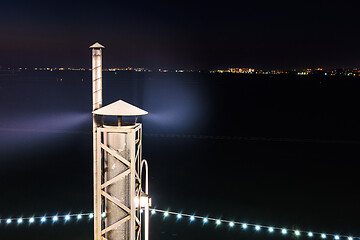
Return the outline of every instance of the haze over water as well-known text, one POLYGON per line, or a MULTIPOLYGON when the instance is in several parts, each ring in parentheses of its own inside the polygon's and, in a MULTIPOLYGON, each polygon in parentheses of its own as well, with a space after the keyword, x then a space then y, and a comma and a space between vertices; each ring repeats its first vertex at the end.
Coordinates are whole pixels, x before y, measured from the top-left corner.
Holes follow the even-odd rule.
MULTIPOLYGON (((319 231, 331 231, 336 227, 342 231, 356 229, 355 220, 360 213, 357 202, 359 197, 355 190, 359 183, 355 166, 360 156, 358 149, 360 142, 360 117, 358 113, 360 79, 351 77, 256 75, 193 73, 163 73, 103 72, 103 101, 105 105, 121 99, 148 111, 149 115, 142 117, 144 135, 143 148, 144 157, 149 161, 151 178, 150 182, 154 207, 165 208, 191 213, 196 210, 198 214, 233 218, 239 216, 248 221, 282 225, 319 226, 319 231), (347 218, 346 223, 341 222, 343 218, 347 218)), ((92 211, 91 71, 66 71, 42 72, 24 71, 13 77, 0 77, 0 165, 0 189, 7 189, 12 196, 11 205, 8 198, 0 198, 0 212, 2 216, 17 215, 42 214, 44 209, 51 214, 60 211, 92 211), (27 176, 27 183, 16 179, 19 174, 27 176), (8 182, 18 186, 8 188, 8 182), (46 189, 46 199, 40 197, 46 189)), ((160 217, 153 220, 152 239, 200 239, 193 235, 189 236, 160 217)), ((88 239, 92 233, 92 224, 80 224, 70 229, 80 239, 88 239)), ((38 239, 60 239, 67 235, 58 226, 51 231, 37 228, 36 231, 43 231, 38 239)), ((206 232, 198 226, 199 230, 191 229, 207 239, 222 239, 222 231, 212 229, 206 232)), ((12 227, 0 232, 0 236, 11 236, 12 227)), ((36 230, 18 230, 19 238, 36 230)), ((242 236, 238 232, 229 234, 227 239, 242 236)))

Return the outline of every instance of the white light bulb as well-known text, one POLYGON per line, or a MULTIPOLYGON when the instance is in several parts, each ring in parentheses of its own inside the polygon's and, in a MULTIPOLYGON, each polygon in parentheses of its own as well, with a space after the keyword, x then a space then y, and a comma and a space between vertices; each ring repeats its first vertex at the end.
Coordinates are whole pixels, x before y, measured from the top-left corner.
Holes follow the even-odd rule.
POLYGON ((234 225, 234 222, 230 222, 229 225, 231 227, 235 226, 234 225))
POLYGON ((168 212, 164 212, 164 217, 166 217, 170 214, 168 212))
POLYGON ((177 213, 177 219, 181 219, 182 217, 183 216, 179 213, 178 215, 177 213))
POLYGON ((103 218, 106 217, 106 212, 103 212, 101 215, 103 218))
POLYGON ((243 222, 242 227, 243 229, 247 229, 248 225, 244 223, 243 222))
POLYGON ((220 220, 216 220, 216 224, 219 225, 221 224, 221 221, 220 220))
POLYGON ((348 237, 348 240, 353 240, 353 238, 352 237, 348 237))
POLYGON ((194 221, 195 219, 194 215, 193 217, 192 215, 190 218, 190 221, 194 221))
POLYGON ((156 213, 155 209, 152 209, 151 212, 152 216, 153 215, 156 213))
POLYGON ((77 217, 78 220, 82 219, 82 215, 80 214, 78 214, 77 217))
POLYGON ((10 219, 12 218, 10 218, 5 221, 7 222, 5 223, 10 224, 12 220, 10 219))
POLYGON ((259 225, 257 225, 256 227, 255 225, 255 230, 257 231, 261 231, 259 230, 261 229, 259 225))
POLYGON ((281 233, 285 235, 286 233, 287 235, 287 229, 283 229, 282 228, 281 233))
POLYGON ((91 214, 90 212, 89 217, 91 220, 94 216, 94 214, 92 213, 91 214))
POLYGON ((341 238, 337 235, 335 235, 334 238, 335 240, 339 240, 341 238))
POLYGON ((270 233, 274 232, 274 228, 273 227, 269 227, 268 230, 270 233))
POLYGON ((326 234, 321 234, 321 238, 324 239, 326 238, 326 234))
POLYGON ((205 217, 203 220, 204 223, 207 223, 208 221, 207 217, 206 219, 205 217))
POLYGON ((65 217, 65 221, 71 220, 70 219, 70 215, 66 215, 65 217))
POLYGON ((29 219, 29 223, 34 223, 35 220, 34 217, 32 217, 29 219))
POLYGON ((311 232, 309 232, 308 235, 309 237, 313 237, 313 233, 311 232))
POLYGON ((20 217, 17 221, 18 224, 21 224, 23 221, 22 217, 21 219, 20 217))
POLYGON ((296 230, 295 233, 296 236, 300 236, 300 231, 296 230))
POLYGON ((44 217, 42 217, 40 221, 42 222, 42 223, 46 221, 46 218, 44 217))
POLYGON ((53 222, 59 221, 58 220, 58 216, 55 216, 52 218, 53 222))

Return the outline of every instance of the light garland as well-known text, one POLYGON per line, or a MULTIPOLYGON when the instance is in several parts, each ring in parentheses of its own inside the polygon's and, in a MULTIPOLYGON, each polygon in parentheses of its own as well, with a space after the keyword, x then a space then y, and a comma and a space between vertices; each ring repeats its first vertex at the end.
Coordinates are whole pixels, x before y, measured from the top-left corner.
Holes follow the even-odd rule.
MULTIPOLYGON (((183 213, 157 209, 153 208, 150 208, 151 217, 157 213, 162 213, 163 217, 166 218, 172 215, 176 216, 177 221, 183 218, 188 218, 189 222, 193 222, 196 220, 201 220, 203 224, 206 224, 213 221, 216 225, 227 224, 230 228, 234 228, 237 224, 242 230, 248 230, 251 226, 254 231, 258 232, 262 230, 266 230, 270 234, 278 232, 283 235, 288 235, 286 234, 293 233, 297 237, 305 235, 310 238, 318 236, 322 239, 326 239, 330 237, 334 240, 360 240, 360 237, 355 237, 344 235, 325 233, 304 231, 295 229, 290 229, 286 228, 263 225, 226 220, 187 214, 183 213)), ((45 216, 39 216, 12 218, 0 218, 0 225, 8 225, 14 223, 18 224, 18 225, 26 223, 30 225, 33 224, 38 223, 42 224, 49 221, 53 223, 60 222, 67 222, 73 219, 79 221, 87 217, 88 220, 92 220, 94 217, 94 213, 79 213, 77 214, 73 214, 45 216)), ((105 218, 107 213, 103 212, 101 215, 101 217, 105 218)))
POLYGON ((360 237, 355 237, 343 235, 327 233, 313 232, 305 231, 294 229, 289 229, 287 228, 270 226, 239 222, 213 218, 200 216, 181 213, 164 210, 162 210, 151 208, 151 215, 155 215, 157 213, 162 213, 164 218, 165 218, 171 215, 175 215, 178 221, 179 220, 186 216, 191 223, 197 219, 201 220, 204 225, 209 222, 213 222, 217 225, 226 224, 231 228, 234 228, 236 224, 242 228, 240 229, 246 230, 251 227, 258 232, 262 230, 266 230, 270 234, 278 232, 283 235, 286 235, 292 233, 297 237, 306 235, 307 237, 312 238, 317 236, 323 239, 331 238, 335 240, 356 240, 354 239, 360 240, 360 237))
MULTIPOLYGON (((79 213, 77 214, 56 215, 50 216, 46 216, 48 215, 42 216, 38 216, 13 218, 0 218, 0 224, 5 224, 7 225, 13 223, 22 224, 26 223, 31 224, 33 224, 37 222, 41 224, 50 221, 53 223, 55 223, 62 220, 62 221, 66 222, 71 220, 72 219, 80 220, 84 218, 83 217, 87 216, 89 220, 93 219, 94 215, 93 213, 79 213)), ((103 212, 102 216, 104 217, 105 215, 103 212)))

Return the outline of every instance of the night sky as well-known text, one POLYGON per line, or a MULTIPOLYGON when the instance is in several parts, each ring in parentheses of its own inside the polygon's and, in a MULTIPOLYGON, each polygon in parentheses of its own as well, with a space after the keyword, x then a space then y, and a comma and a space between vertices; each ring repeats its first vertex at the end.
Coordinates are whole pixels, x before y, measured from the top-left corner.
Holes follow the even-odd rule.
POLYGON ((98 3, 79 1, 68 1, 2 1, 0 11, 0 27, 1 31, 0 44, 0 65, 7 67, 30 66, 54 66, 89 67, 87 47, 97 41, 107 47, 105 63, 108 67, 124 66, 160 68, 183 68, 210 69, 224 67, 287 68, 323 67, 327 68, 350 67, 358 67, 360 53, 358 23, 358 1, 266 1, 262 0, 246 1, 155 1, 103 1, 98 3))

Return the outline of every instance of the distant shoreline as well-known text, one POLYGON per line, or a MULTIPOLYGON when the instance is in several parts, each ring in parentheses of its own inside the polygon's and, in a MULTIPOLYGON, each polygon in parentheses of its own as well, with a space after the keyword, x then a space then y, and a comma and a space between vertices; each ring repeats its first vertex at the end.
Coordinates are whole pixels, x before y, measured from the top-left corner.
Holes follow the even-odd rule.
MULTIPOLYGON (((160 69, 137 68, 128 67, 124 68, 104 68, 102 72, 113 72, 116 74, 122 72, 132 72, 155 73, 199 73, 222 74, 231 74, 254 75, 293 75, 306 76, 310 75, 321 76, 360 76, 360 69, 356 68, 347 69, 343 68, 337 69, 325 69, 317 68, 313 69, 285 70, 265 70, 250 68, 232 68, 212 70, 202 70, 180 69, 160 69)), ((47 67, 34 68, 21 67, 17 68, 9 68, 0 70, 0 76, 13 76, 19 72, 30 71, 41 72, 39 71, 50 72, 75 71, 86 72, 91 71, 91 68, 73 68, 55 67, 51 68, 47 67)))

